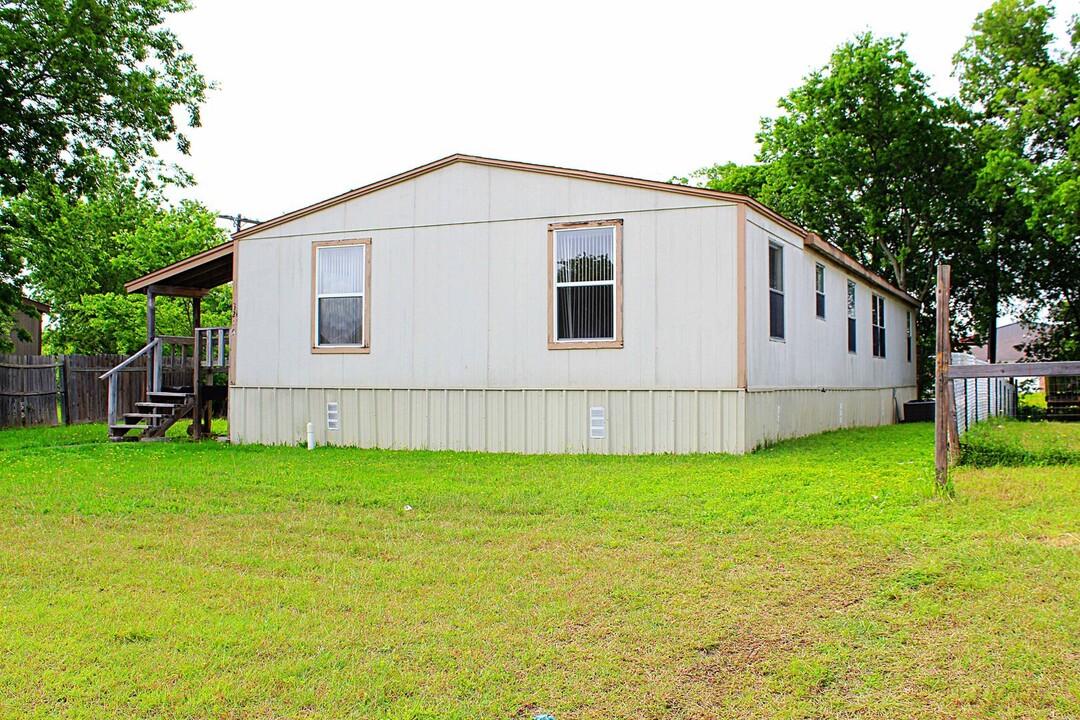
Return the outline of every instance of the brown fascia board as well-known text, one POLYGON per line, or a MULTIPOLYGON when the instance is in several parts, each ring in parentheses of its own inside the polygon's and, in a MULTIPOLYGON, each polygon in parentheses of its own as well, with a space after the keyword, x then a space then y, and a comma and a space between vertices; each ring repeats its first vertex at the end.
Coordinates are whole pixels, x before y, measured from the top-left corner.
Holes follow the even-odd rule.
POLYGON ((502 160, 459 154, 455 154, 391 177, 341 194, 239 231, 232 236, 240 239, 362 196, 423 175, 456 163, 461 163, 573 178, 667 192, 745 204, 803 238, 807 231, 760 203, 746 196, 702 188, 559 167, 502 160))
POLYGON ((585 180, 660 191, 729 202, 746 206, 790 231, 811 245, 809 237, 817 238, 812 247, 885 291, 914 306, 919 306, 913 298, 870 271, 835 247, 756 200, 744 195, 702 188, 574 169, 481 157, 462 154, 454 154, 388 178, 349 191, 247 228, 232 235, 235 241, 337 205, 457 163, 463 163, 585 180))
POLYGON ((145 292, 148 287, 155 284, 171 284, 166 281, 177 274, 190 270, 208 262, 230 255, 233 251, 234 241, 230 240, 226 242, 140 277, 127 282, 124 286, 127 293, 134 293, 145 292))
POLYGON ((806 247, 822 255, 876 287, 898 299, 916 308, 920 307, 920 303, 909 294, 901 290, 870 270, 835 246, 829 243, 814 233, 808 233, 804 239, 804 243, 806 247))
POLYGON ((48 304, 42 303, 27 297, 22 297, 22 306, 34 308, 37 312, 46 314, 50 312, 51 308, 48 304))

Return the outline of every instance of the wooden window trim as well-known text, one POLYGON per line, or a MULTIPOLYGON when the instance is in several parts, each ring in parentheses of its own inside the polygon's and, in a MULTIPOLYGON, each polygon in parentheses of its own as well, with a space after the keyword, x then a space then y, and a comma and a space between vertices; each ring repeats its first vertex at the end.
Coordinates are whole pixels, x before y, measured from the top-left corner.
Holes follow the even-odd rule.
POLYGON ((311 345, 310 349, 312 354, 369 354, 371 350, 371 275, 372 271, 371 238, 313 242, 311 252, 311 345), (319 248, 337 246, 361 246, 365 246, 364 311, 363 326, 363 346, 320 346, 317 342, 318 306, 317 297, 317 254, 319 248))
POLYGON ((547 255, 548 275, 548 350, 599 349, 623 349, 623 254, 623 222, 620 218, 611 220, 553 223, 548 225, 548 251, 547 255), (560 341, 556 340, 555 317, 555 273, 554 269, 555 247, 554 239, 556 230, 589 228, 592 227, 615 227, 615 340, 583 341, 560 341))

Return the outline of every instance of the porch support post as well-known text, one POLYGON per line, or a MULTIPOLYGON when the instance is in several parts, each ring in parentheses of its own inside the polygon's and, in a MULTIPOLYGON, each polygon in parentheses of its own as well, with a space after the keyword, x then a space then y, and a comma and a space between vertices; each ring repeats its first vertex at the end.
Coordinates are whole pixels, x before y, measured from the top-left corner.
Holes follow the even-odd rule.
POLYGON ((147 291, 147 343, 150 343, 156 336, 156 296, 153 290, 148 288, 147 291))
POLYGON ((192 324, 193 336, 196 329, 201 326, 201 297, 192 297, 192 324))
POLYGON ((935 478, 939 487, 943 488, 947 486, 949 461, 949 425, 948 414, 952 408, 950 388, 952 381, 948 376, 951 357, 949 304, 951 291, 951 265, 939 265, 937 269, 936 313, 935 400, 935 478))
POLYGON ((193 383, 194 405, 192 412, 192 422, 191 429, 193 440, 202 440, 202 419, 201 415, 202 401, 201 387, 202 383, 202 357, 203 353, 200 344, 201 333, 199 333, 193 317, 193 335, 194 339, 193 352, 193 383))

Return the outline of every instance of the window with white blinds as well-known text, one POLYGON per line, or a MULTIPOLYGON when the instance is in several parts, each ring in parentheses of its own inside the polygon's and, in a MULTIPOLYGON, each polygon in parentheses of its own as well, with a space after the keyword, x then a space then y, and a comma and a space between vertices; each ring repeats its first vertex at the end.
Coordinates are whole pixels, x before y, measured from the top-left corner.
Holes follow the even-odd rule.
POLYGON ((314 264, 315 268, 314 291, 313 347, 317 349, 362 349, 367 347, 368 293, 369 276, 368 268, 370 241, 360 241, 347 243, 321 243, 314 246, 314 264))
POLYGON ((616 220, 602 223, 560 224, 550 226, 551 264, 551 312, 549 342, 553 347, 579 347, 583 345, 609 347, 621 346, 620 289, 620 257, 621 223, 616 220))

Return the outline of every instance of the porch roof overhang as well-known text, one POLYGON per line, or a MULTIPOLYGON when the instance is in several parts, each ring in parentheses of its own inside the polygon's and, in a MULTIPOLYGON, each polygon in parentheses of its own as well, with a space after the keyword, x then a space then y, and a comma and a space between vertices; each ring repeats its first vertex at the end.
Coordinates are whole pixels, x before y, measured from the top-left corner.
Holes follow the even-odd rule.
POLYGON ((230 282, 233 278, 233 266, 234 240, 222 244, 125 283, 125 290, 129 293, 145 293, 149 291, 156 295, 190 297, 200 297, 206 295, 210 289, 230 282))

